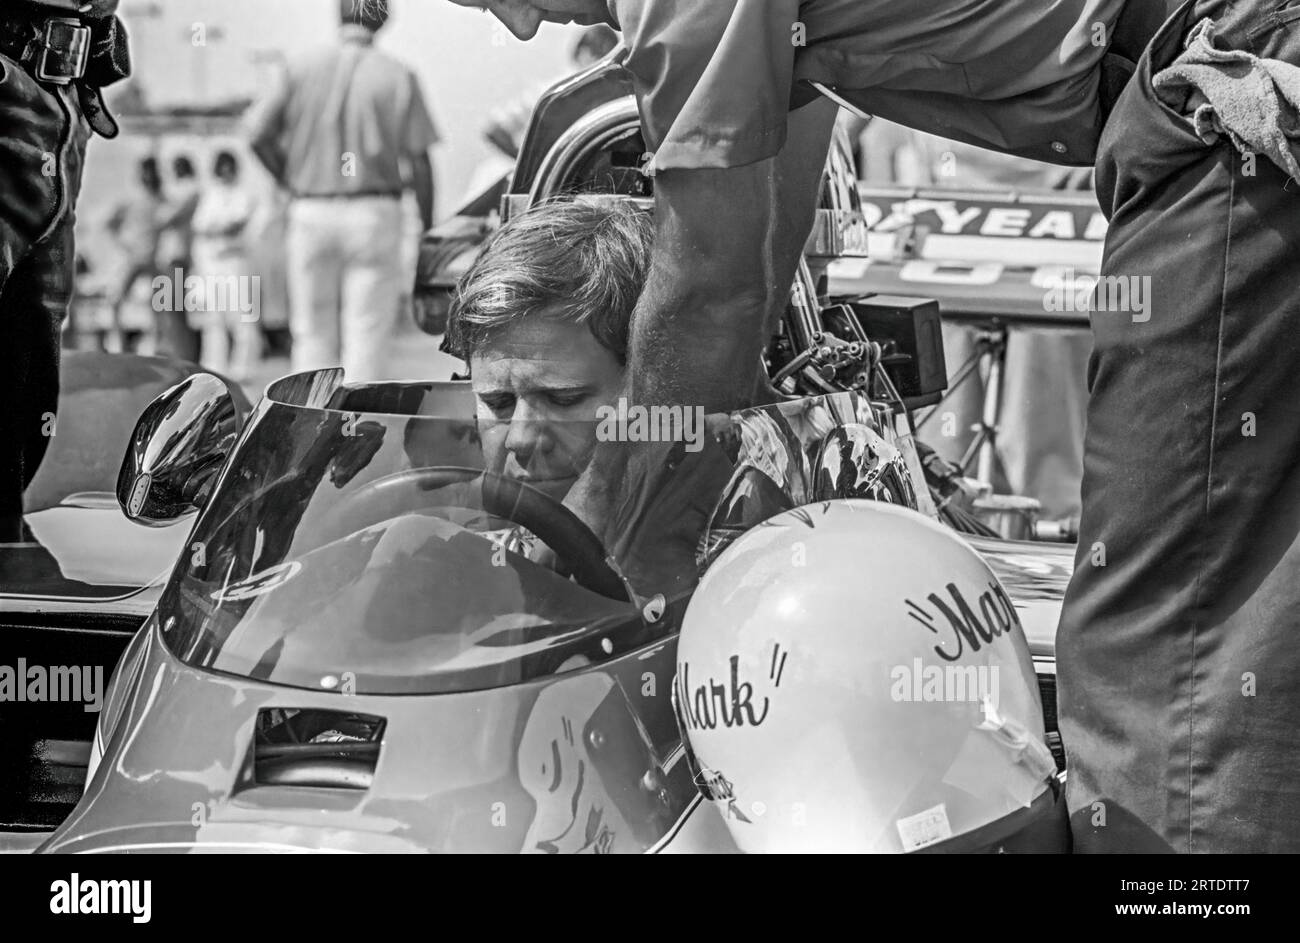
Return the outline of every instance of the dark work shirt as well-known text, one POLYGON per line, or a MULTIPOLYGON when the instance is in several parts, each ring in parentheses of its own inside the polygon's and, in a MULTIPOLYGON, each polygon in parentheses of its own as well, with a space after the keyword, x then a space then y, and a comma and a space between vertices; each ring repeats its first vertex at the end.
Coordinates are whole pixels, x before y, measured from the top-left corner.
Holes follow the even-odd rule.
POLYGON ((788 110, 816 96, 808 83, 824 83, 855 108, 926 132, 1012 154, 1068 164, 1091 163, 1101 131, 1100 65, 1126 0, 609 0, 609 8, 624 34, 627 67, 633 76, 649 146, 655 153, 653 169, 738 166, 774 156, 783 147, 788 110))

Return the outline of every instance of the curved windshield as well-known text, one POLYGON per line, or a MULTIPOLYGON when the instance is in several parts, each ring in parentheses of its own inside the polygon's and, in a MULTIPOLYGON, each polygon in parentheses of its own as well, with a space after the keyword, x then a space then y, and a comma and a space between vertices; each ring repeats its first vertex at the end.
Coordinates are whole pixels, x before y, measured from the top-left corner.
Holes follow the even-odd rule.
MULTIPOLYGON (((597 426, 552 429, 530 450, 519 445, 537 431, 482 424, 465 384, 379 384, 360 387, 339 386, 333 371, 284 380, 267 391, 222 475, 160 602, 161 626, 170 649, 188 664, 290 686, 361 693, 410 694, 481 689, 541 678, 615 657, 675 631, 692 585, 668 587, 650 599, 635 593, 637 554, 603 546, 564 506, 565 469, 580 466, 577 443, 597 441, 597 426)), ((727 417, 703 417, 671 451, 675 469, 685 444, 690 458, 655 484, 660 497, 630 530, 644 529, 653 543, 654 523, 679 506, 709 510, 694 553, 700 572, 743 531, 786 509, 826 497, 859 496, 906 501, 905 451, 890 431, 875 425, 869 405, 846 394, 727 417)))

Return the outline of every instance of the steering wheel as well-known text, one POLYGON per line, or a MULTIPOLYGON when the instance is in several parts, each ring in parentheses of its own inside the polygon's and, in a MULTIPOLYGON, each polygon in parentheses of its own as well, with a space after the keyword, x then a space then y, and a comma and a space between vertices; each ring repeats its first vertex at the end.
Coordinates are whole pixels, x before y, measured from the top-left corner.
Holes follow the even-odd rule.
POLYGON ((452 466, 432 466, 406 470, 369 482, 348 498, 339 511, 347 511, 344 521, 359 521, 361 526, 389 517, 405 508, 412 490, 431 491, 450 486, 478 481, 481 487, 482 507, 488 514, 515 523, 536 535, 568 565, 576 583, 611 600, 629 601, 626 585, 609 564, 602 543, 581 520, 560 502, 520 481, 486 470, 452 466))

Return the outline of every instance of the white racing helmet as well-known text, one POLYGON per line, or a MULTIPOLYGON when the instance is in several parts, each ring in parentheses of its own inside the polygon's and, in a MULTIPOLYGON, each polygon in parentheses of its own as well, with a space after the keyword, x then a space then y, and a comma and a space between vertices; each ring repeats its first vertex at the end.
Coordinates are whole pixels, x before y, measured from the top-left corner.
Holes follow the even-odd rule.
POLYGON ((1044 740, 1043 717, 1033 664, 1013 603, 979 555, 955 534, 912 510, 868 501, 830 501, 780 514, 738 539, 706 573, 686 613, 679 645, 674 697, 698 786, 720 809, 739 848, 749 852, 1065 850, 1066 825, 1055 765, 1044 740))

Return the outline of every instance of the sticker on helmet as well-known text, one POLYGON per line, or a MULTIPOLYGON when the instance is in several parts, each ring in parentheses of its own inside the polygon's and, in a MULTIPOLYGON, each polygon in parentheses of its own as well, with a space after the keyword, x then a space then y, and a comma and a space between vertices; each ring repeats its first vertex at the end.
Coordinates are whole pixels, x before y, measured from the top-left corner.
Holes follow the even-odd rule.
POLYGON ((899 819, 896 823, 904 851, 914 851, 950 838, 953 834, 946 811, 943 803, 911 816, 899 819))

